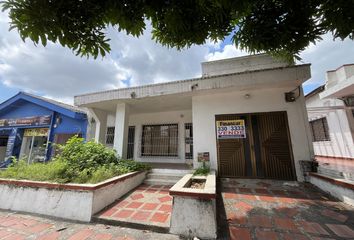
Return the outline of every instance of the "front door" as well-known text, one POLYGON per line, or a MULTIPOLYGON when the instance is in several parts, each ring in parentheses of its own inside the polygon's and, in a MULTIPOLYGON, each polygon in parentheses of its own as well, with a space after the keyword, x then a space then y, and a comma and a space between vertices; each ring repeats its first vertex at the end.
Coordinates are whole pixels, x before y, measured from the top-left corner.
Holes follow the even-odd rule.
POLYGON ((272 112, 268 113, 260 113, 221 115, 216 116, 216 123, 228 123, 233 124, 232 121, 240 120, 245 134, 225 136, 219 136, 220 132, 218 132, 217 146, 218 158, 218 166, 219 176, 224 177, 255 178, 277 179, 286 180, 295 180, 295 174, 288 128, 286 112, 272 112))

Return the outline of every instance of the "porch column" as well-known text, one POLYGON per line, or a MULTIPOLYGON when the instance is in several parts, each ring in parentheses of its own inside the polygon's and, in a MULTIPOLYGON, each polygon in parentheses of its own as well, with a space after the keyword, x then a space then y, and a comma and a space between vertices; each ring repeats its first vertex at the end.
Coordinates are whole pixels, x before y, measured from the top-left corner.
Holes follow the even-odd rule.
POLYGON ((107 125, 107 112, 104 111, 99 109, 92 108, 88 108, 89 111, 95 120, 95 141, 100 143, 105 144, 105 137, 107 125))
POLYGON ((129 107, 127 104, 123 103, 118 103, 116 109, 115 127, 114 144, 114 148, 117 152, 118 155, 122 158, 126 158, 127 156, 127 140, 128 136, 129 120, 129 107))

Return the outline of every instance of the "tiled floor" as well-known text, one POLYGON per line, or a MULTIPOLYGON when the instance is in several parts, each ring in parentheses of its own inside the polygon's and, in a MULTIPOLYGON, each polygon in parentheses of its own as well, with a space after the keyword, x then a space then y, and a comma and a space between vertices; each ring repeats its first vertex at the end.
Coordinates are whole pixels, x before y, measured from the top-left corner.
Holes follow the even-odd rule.
POLYGON ((0 211, 0 239, 3 240, 138 240, 142 239, 147 240, 176 240, 180 237, 169 234, 163 234, 146 231, 106 225, 92 223, 88 224, 78 223, 60 220, 56 220, 25 214, 19 214, 14 212, 0 211))
POLYGON ((170 217, 172 209, 172 198, 169 194, 169 189, 172 186, 143 185, 141 185, 129 193, 108 208, 103 211, 96 217, 101 220, 106 220, 122 222, 129 226, 129 223, 169 228, 170 224, 170 217))
POLYGON ((234 179, 221 182, 221 197, 219 202, 220 228, 221 238, 237 240, 238 239, 247 240, 252 239, 265 240, 277 239, 281 240, 302 239, 322 240, 339 239, 354 239, 354 208, 337 201, 320 191, 309 185, 293 185, 293 183, 285 183, 281 181, 245 180, 237 180, 234 179))

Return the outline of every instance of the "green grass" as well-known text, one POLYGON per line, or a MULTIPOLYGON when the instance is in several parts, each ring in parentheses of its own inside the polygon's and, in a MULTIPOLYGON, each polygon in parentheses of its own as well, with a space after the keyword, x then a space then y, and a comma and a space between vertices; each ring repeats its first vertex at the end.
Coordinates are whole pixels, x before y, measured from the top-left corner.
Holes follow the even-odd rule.
POLYGON ((62 183, 97 183, 108 179, 117 176, 131 172, 148 170, 151 168, 149 165, 137 162, 133 160, 123 160, 118 158, 114 150, 106 147, 102 144, 93 142, 94 141, 84 142, 83 138, 73 137, 64 145, 60 146, 60 153, 52 160, 46 163, 38 163, 28 164, 23 160, 18 161, 15 159, 13 163, 5 170, 0 172, 0 178, 21 179, 62 183))

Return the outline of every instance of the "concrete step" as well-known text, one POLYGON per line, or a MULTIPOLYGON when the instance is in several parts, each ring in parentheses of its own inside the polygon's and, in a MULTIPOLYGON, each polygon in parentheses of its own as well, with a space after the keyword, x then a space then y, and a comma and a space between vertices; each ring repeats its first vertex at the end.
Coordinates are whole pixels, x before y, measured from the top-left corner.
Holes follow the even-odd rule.
POLYGON ((318 169, 318 173, 320 174, 334 178, 343 179, 351 181, 354 181, 354 174, 352 173, 339 171, 339 170, 328 168, 321 166, 319 166, 318 169))
POLYGON ((165 174, 169 174, 184 175, 192 172, 192 170, 188 169, 168 169, 158 168, 154 168, 150 170, 150 173, 165 174))
POLYGON ((151 185, 169 185, 171 186, 178 182, 174 180, 169 180, 153 179, 145 179, 144 182, 144 184, 151 185))
POLYGON ((154 173, 150 173, 147 175, 147 179, 153 179, 170 180, 177 180, 177 181, 181 179, 185 174, 177 174, 179 175, 175 174, 162 174, 154 173))

